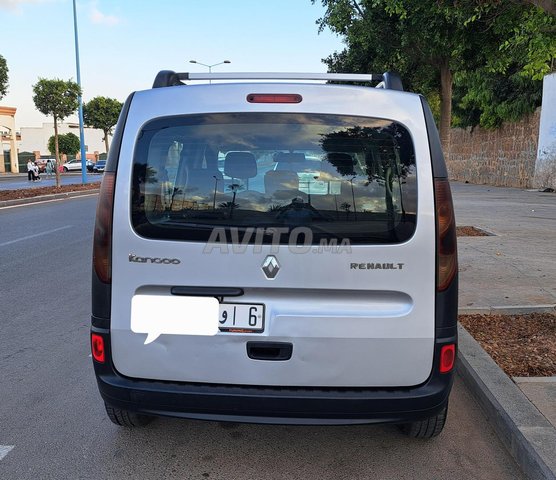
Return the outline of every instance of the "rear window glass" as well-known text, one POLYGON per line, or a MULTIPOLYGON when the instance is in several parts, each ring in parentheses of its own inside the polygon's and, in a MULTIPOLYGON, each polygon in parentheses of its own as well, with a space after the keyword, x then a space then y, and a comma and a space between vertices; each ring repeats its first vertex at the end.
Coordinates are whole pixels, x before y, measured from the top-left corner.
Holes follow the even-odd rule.
POLYGON ((353 244, 394 243, 406 241, 414 233, 416 218, 416 182, 415 155, 410 133, 401 125, 392 121, 373 118, 329 115, 256 113, 195 115, 157 119, 147 124, 139 134, 134 156, 132 179, 132 224, 137 233, 147 238, 190 241, 213 241, 217 232, 219 241, 238 239, 243 243, 291 243, 291 233, 303 228, 303 242, 320 243, 325 239, 353 244))

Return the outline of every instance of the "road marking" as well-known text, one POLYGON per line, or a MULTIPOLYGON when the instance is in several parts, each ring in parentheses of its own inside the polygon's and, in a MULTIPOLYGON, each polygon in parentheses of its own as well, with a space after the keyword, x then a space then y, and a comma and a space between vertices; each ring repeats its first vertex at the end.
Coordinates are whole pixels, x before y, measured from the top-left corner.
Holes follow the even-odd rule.
POLYGON ((42 236, 50 234, 59 231, 67 229, 72 227, 71 225, 67 225, 62 227, 61 227, 47 231, 32 235, 30 235, 13 240, 7 242, 1 243, 0 242, 0 247, 1 247, 13 244, 22 241, 42 236))
POLYGON ((13 446, 8 446, 0 445, 0 460, 1 460, 15 447, 13 446))
POLYGON ((25 203, 23 204, 0 207, 0 210, 7 209, 17 208, 36 205, 39 204, 49 203, 62 201, 80 198, 85 198, 98 195, 98 192, 95 193, 68 197, 41 201, 25 203))

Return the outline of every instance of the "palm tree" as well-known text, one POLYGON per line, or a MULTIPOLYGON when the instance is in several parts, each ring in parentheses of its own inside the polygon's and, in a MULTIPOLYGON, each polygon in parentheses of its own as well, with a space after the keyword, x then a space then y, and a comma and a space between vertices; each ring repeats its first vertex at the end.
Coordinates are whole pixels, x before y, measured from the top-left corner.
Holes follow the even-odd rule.
POLYGON ((238 206, 235 202, 236 196, 238 191, 244 188, 241 184, 233 183, 233 184, 227 186, 228 190, 232 191, 233 195, 232 200, 231 202, 226 202, 229 206, 229 218, 232 218, 234 208, 237 208, 238 206))
POLYGON ((233 209, 238 207, 239 205, 236 203, 229 201, 227 202, 221 202, 218 206, 219 208, 224 209, 233 209))
POLYGON ((347 202, 343 202, 340 206, 341 209, 346 211, 346 219, 350 218, 349 217, 349 213, 352 206, 352 205, 347 202))

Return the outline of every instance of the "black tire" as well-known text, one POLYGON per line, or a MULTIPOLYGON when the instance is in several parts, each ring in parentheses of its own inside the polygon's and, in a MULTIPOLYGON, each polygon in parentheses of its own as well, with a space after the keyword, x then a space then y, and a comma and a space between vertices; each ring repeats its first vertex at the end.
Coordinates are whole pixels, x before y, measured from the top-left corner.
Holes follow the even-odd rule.
POLYGON ((153 418, 152 417, 125 410, 115 408, 105 403, 105 408, 108 416, 111 421, 115 424, 119 426, 130 428, 141 427, 145 426, 151 422, 153 418))
POLYGON ((402 432, 410 437, 414 438, 429 439, 438 436, 442 431, 445 425, 447 416, 448 406, 447 404, 437 415, 422 420, 400 425, 400 428, 402 432))
POLYGON ((65 173, 67 173, 69 171, 67 167, 63 167, 64 174, 65 173))

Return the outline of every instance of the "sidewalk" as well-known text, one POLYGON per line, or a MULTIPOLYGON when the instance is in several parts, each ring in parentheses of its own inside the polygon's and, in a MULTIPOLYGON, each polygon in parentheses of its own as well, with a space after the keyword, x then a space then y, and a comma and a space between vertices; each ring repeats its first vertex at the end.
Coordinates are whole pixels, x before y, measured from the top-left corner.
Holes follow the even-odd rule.
POLYGON ((452 182, 452 187, 457 225, 476 226, 495 235, 484 237, 458 237, 458 246, 460 277, 459 309, 488 309, 494 307, 556 305, 556 194, 516 189, 474 185, 452 182))
MULTIPOLYGON (((459 311, 465 313, 526 313, 532 311, 556 311, 556 194, 534 191, 467 184, 452 182, 452 187, 457 225, 474 226, 490 232, 490 237, 458 237, 459 271, 459 311)), ((460 360, 458 370, 479 401, 503 442, 529 478, 556 478, 556 377, 509 379, 468 333, 460 326, 460 360)))

